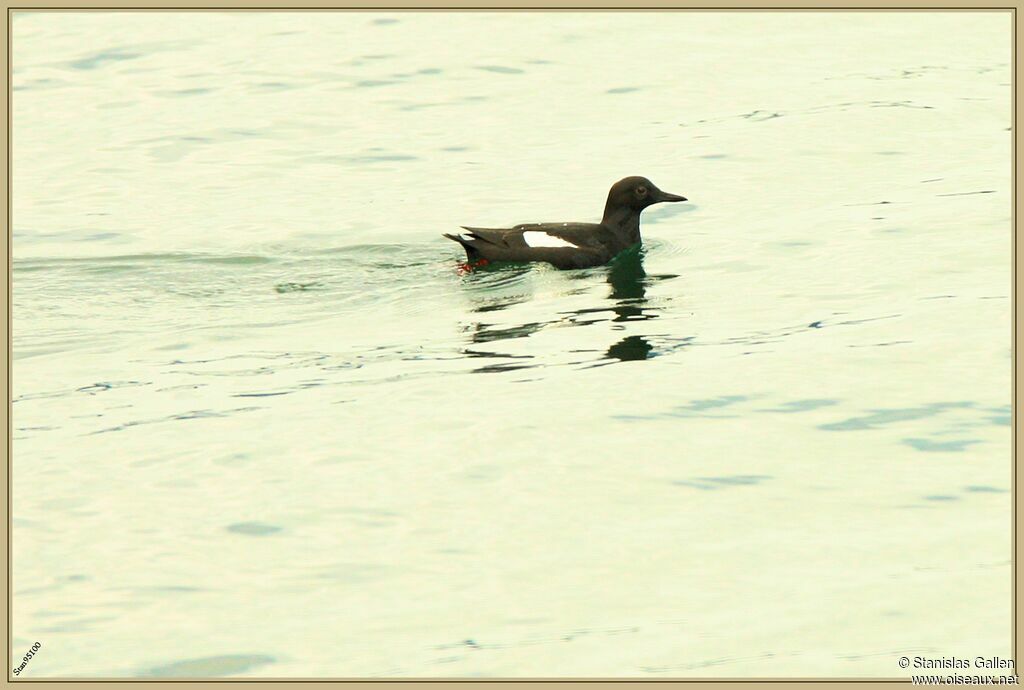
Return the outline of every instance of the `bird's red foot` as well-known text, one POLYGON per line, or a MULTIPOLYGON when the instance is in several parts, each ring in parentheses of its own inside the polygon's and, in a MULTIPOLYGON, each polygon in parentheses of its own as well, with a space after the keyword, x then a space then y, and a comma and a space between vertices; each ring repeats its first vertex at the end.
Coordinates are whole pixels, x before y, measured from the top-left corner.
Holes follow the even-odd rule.
POLYGON ((482 258, 474 262, 469 262, 459 265, 458 270, 462 273, 470 272, 477 268, 479 268, 487 265, 491 262, 484 258, 482 258))

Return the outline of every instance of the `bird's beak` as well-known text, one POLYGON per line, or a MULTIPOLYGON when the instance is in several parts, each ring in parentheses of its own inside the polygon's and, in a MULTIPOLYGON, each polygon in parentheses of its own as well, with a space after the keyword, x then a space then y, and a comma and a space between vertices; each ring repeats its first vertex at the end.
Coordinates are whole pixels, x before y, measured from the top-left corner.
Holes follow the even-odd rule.
POLYGON ((682 196, 673 194, 658 190, 655 196, 656 202, 678 202, 687 201, 687 198, 682 196))

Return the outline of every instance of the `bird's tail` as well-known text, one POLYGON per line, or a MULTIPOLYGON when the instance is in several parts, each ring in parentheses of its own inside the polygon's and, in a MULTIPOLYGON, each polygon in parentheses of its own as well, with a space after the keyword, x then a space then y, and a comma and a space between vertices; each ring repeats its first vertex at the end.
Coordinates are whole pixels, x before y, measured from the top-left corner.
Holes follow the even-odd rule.
POLYGON ((479 251, 469 244, 469 240, 455 234, 443 233, 443 236, 459 243, 465 250, 467 254, 467 258, 471 261, 480 257, 479 251))

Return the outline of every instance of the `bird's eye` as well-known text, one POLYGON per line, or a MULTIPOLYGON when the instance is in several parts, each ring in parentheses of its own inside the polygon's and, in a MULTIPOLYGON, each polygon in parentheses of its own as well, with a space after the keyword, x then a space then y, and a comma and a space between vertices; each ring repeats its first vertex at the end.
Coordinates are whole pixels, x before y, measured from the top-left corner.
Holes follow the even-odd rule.
POLYGON ((637 196, 642 196, 646 195, 647 191, 646 187, 641 186, 641 187, 636 188, 636 192, 637 196))

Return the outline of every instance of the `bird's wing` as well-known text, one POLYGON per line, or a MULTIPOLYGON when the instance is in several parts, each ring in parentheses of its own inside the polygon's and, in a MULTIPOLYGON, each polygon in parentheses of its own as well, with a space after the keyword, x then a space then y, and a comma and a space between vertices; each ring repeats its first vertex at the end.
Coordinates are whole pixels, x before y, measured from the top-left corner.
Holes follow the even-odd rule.
POLYGON ((471 240, 476 240, 503 248, 519 248, 527 246, 522 238, 522 234, 514 228, 509 229, 489 228, 482 228, 462 226, 471 240))
POLYGON ((506 229, 463 227, 466 232, 457 235, 445 234, 448 238, 457 241, 465 248, 470 260, 482 258, 492 261, 506 261, 519 262, 544 261, 563 269, 591 267, 605 263, 612 255, 598 242, 593 242, 588 233, 593 234, 593 229, 588 227, 572 228, 568 224, 552 226, 550 233, 547 225, 536 224, 506 229), (575 242, 560 236, 564 234, 572 238, 575 242))
POLYGON ((470 239, 475 239, 504 248, 583 248, 600 247, 605 243, 607 230, 596 224, 574 223, 534 223, 517 225, 512 228, 482 228, 463 226, 470 239))
POLYGON ((582 248, 601 247, 605 242, 608 231, 602 226, 597 224, 581 223, 537 223, 517 225, 514 229, 522 233, 525 244, 532 247, 557 247, 582 248))
POLYGON ((462 226, 466 232, 457 236, 446 235, 465 247, 470 258, 482 257, 494 261, 545 261, 559 268, 581 268, 603 264, 610 258, 608 230, 598 224, 570 223, 539 223, 518 225, 512 228, 482 228, 462 226))

